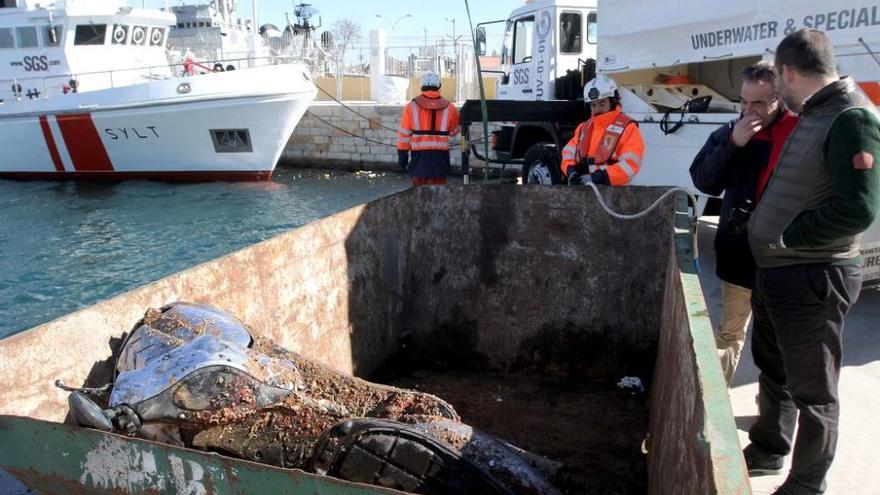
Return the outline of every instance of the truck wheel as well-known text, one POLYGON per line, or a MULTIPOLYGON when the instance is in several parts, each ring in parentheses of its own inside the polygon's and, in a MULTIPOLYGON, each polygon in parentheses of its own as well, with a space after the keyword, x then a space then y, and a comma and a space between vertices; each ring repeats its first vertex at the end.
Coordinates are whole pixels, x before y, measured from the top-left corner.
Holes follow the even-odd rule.
POLYGON ((522 174, 522 184, 536 184, 547 185, 560 184, 561 180, 558 162, 559 160, 555 145, 545 142, 540 142, 529 147, 526 152, 523 159, 522 174))

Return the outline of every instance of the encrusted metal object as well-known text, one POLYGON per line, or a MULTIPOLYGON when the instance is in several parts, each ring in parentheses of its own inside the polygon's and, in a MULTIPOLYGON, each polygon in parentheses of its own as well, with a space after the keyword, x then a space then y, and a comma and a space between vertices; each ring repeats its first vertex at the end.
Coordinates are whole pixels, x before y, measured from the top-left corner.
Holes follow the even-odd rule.
MULTIPOLYGON (((112 421, 115 431, 222 453, 257 462, 288 468, 297 468, 350 480, 425 494, 466 493, 480 494, 559 493, 547 480, 559 467, 463 424, 452 406, 431 394, 368 382, 336 371, 252 334, 243 323, 226 313, 207 306, 179 302, 163 311, 150 309, 123 346, 116 367, 118 373, 104 415, 112 421), (353 454, 366 452, 376 444, 400 446, 392 453, 353 454), (417 473, 401 466, 419 466, 417 473)), ((106 429, 107 424, 81 394, 70 405, 83 409, 73 416, 87 419, 80 424, 106 429)))

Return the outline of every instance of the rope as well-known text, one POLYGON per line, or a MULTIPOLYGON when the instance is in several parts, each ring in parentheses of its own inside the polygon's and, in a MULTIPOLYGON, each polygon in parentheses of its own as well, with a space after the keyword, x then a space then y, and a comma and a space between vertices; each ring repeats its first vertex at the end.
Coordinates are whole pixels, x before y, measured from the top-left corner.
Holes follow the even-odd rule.
POLYGON ((357 111, 353 108, 347 105, 322 88, 316 84, 317 89, 336 102, 346 109, 366 120, 372 124, 375 124, 382 128, 390 131, 396 134, 399 130, 391 128, 384 125, 380 122, 372 120, 368 117, 357 111))
POLYGON ((698 271, 702 271, 699 262, 698 244, 696 228, 698 224, 697 201, 696 197, 684 187, 674 187, 668 190, 644 210, 633 214, 622 214, 613 210, 608 206, 596 185, 591 182, 587 184, 593 191, 600 205, 606 213, 615 218, 626 221, 639 219, 646 216, 655 209, 668 197, 675 193, 682 192, 688 196, 693 206, 690 216, 690 223, 692 242, 692 252, 698 271))
POLYGON ((320 117, 314 113, 307 109, 306 113, 311 116, 328 126, 339 131, 349 135, 353 137, 359 138, 367 142, 383 146, 396 148, 396 145, 392 145, 387 143, 374 140, 361 135, 356 134, 335 125, 320 117))
MULTIPOLYGON (((306 113, 321 122, 330 127, 346 134, 350 136, 358 138, 370 143, 388 147, 396 148, 396 144, 390 144, 383 142, 374 140, 365 136, 359 135, 333 124, 307 109, 306 113)), ((469 141, 468 144, 476 144, 485 141, 485 138, 481 138, 474 141, 469 141)), ((450 149, 454 147, 461 146, 460 142, 450 142, 450 149)))

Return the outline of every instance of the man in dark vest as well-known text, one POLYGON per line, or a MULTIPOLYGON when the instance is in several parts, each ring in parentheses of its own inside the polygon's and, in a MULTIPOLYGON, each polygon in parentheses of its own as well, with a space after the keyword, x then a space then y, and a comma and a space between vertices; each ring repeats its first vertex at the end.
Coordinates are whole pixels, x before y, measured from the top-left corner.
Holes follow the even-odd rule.
POLYGON ((839 413, 838 393, 844 317, 856 300, 862 284, 862 261, 859 250, 860 235, 873 223, 880 208, 880 122, 876 109, 850 79, 837 76, 831 41, 823 32, 803 29, 786 37, 778 46, 775 59, 782 96, 790 109, 802 113, 800 122, 790 136, 773 176, 749 221, 749 243, 758 266, 752 300, 754 319, 752 352, 759 371, 759 418, 749 431, 751 443, 743 452, 751 475, 780 473, 784 456, 794 451, 791 472, 774 494, 812 494, 825 492, 825 478, 836 451, 839 413), (792 439, 796 421, 798 426, 797 439, 792 439))

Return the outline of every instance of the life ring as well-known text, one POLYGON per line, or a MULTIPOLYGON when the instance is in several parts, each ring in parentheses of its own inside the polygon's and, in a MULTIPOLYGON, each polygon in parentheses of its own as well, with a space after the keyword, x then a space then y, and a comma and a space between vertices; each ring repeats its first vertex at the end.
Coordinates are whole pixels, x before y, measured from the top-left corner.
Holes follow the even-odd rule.
POLYGON ((113 30, 112 38, 113 44, 124 44, 126 40, 127 36, 127 30, 125 26, 121 25, 116 25, 113 30))
POLYGON ((160 46, 164 34, 161 28, 153 28, 151 34, 151 46, 160 46))
POLYGON ((146 38, 145 28, 141 26, 134 27, 132 34, 132 44, 139 45, 143 45, 146 38))

